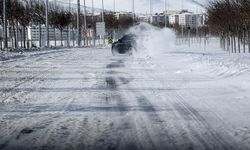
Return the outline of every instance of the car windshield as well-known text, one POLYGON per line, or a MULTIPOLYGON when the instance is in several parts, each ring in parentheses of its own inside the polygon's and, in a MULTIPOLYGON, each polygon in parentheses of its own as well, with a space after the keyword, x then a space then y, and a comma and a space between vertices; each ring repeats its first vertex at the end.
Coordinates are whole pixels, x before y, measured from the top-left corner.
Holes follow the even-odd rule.
POLYGON ((135 39, 135 35, 131 34, 129 34, 124 36, 119 40, 123 41, 127 41, 134 40, 135 39))

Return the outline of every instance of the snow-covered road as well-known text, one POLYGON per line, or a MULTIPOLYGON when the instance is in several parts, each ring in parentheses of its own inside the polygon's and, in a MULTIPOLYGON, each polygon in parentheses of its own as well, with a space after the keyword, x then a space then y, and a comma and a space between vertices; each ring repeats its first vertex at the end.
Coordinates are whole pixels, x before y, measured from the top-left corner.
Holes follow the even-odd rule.
POLYGON ((0 150, 32 150, 36 149, 81 150, 87 149, 92 150, 142 150, 192 149, 203 150, 250 149, 250 90, 249 65, 234 66, 234 64, 229 64, 212 55, 204 55, 204 53, 171 52, 166 53, 156 58, 122 57, 112 57, 109 49, 98 49, 87 48, 83 49, 68 49, 39 52, 23 57, 19 57, 0 62, 0 150))

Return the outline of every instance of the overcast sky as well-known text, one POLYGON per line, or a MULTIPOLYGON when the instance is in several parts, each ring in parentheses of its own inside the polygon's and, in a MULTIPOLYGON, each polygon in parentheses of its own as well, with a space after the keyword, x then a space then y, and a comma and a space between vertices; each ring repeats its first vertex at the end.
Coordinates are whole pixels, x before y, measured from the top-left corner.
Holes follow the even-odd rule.
MULTIPOLYGON (((194 12, 204 12, 204 8, 203 8, 195 3, 195 2, 203 4, 206 4, 208 0, 183 0, 183 7, 184 9, 188 9, 194 12)), ((150 0, 134 0, 135 2, 135 9, 136 13, 149 13, 150 11, 150 0)), ((132 9, 132 0, 115 0, 116 6, 115 4, 116 11, 131 11, 132 9)), ((166 0, 167 2, 167 8, 173 10, 180 10, 182 7, 182 0, 166 0)), ((165 7, 165 0, 152 0, 153 2, 153 11, 154 13, 163 11, 165 7)), ((113 10, 114 8, 114 0, 104 0, 104 5, 105 9, 109 10, 113 10)), ((102 0, 94 0, 94 7, 99 8, 101 8, 101 4, 102 0)), ((92 1, 93 0, 86 0, 86 5, 90 7, 91 7, 92 1)), ((76 3, 77 0, 70 0, 72 2, 70 3, 76 3)), ((57 0, 60 1, 68 2, 69 0, 57 0)), ((83 5, 83 0, 80 0, 82 5, 83 5)))

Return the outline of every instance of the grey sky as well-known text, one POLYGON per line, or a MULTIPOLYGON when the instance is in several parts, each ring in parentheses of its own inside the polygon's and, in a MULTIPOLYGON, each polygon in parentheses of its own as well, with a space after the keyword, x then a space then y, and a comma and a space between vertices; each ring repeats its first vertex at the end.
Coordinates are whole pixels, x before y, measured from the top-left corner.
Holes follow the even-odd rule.
MULTIPOLYGON (((198 5, 191 1, 195 1, 199 3, 203 4, 207 3, 208 0, 183 0, 183 7, 184 9, 188 9, 193 11, 196 12, 204 11, 204 9, 198 5)), ((150 0, 134 0, 135 2, 135 11, 138 13, 148 13, 150 12, 150 8, 149 3, 150 5, 150 0)), ((132 7, 132 0, 115 0, 116 2, 116 10, 119 11, 131 11, 132 7)), ((154 13, 157 12, 161 12, 163 9, 164 11, 165 4, 165 0, 153 0, 153 9, 154 13)), ((182 0, 167 0, 168 4, 168 8, 173 10, 174 9, 181 9, 181 3, 182 0)), ((104 0, 105 9, 113 10, 114 6, 113 4, 114 0, 104 0)), ((101 0, 94 0, 94 3, 95 7, 101 8, 101 0)), ((89 6, 91 6, 91 4, 92 0, 86 0, 86 4, 89 6)), ((77 0, 71 0, 73 2, 77 0)), ((83 0, 81 0, 82 2, 83 4, 83 0)), ((66 1, 68 0, 64 0, 66 1)))

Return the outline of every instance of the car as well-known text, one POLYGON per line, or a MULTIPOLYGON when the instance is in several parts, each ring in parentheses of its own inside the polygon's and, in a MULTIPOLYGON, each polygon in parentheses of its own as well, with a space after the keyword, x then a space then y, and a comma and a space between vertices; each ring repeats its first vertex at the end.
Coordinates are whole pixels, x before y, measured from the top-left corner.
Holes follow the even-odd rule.
POLYGON ((125 35, 120 39, 112 44, 112 54, 115 55, 119 54, 124 55, 122 54, 132 55, 133 51, 133 49, 136 49, 136 35, 132 34, 127 34, 125 35))

